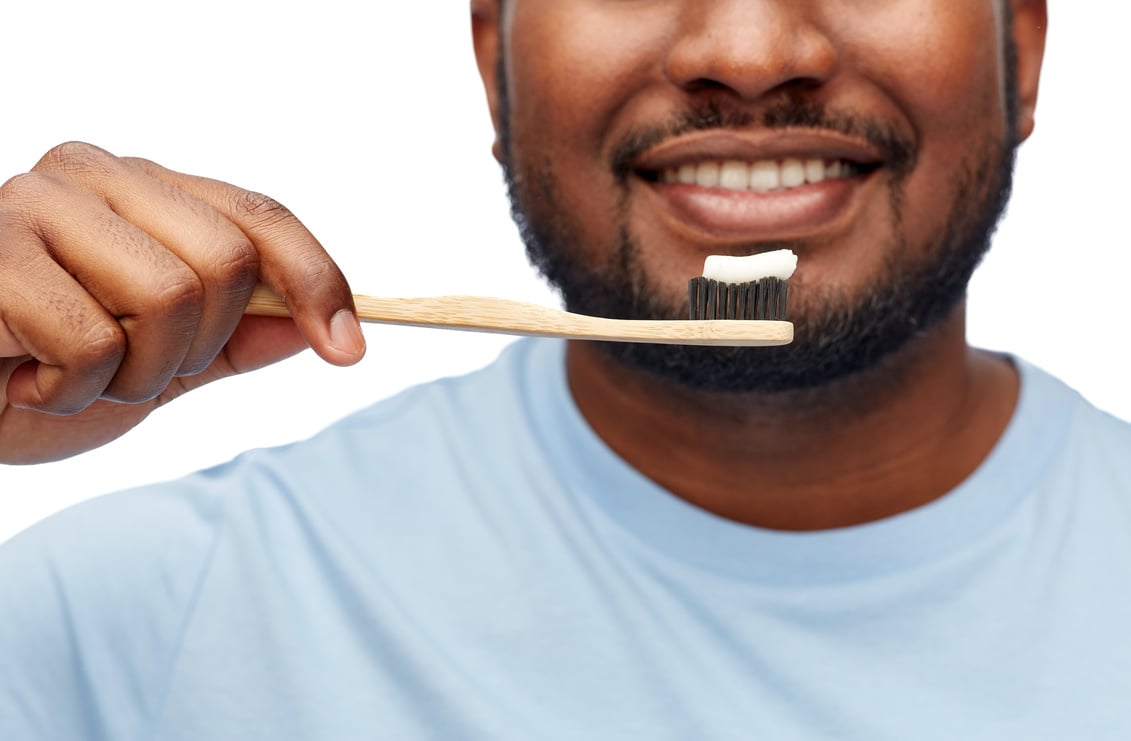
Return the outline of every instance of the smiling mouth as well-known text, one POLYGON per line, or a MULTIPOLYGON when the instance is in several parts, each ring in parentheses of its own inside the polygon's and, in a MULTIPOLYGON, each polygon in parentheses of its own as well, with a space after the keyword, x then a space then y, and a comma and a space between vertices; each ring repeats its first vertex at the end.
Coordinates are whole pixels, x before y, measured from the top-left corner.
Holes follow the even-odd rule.
POLYGON ((708 160, 655 170, 638 172, 641 177, 651 182, 688 185, 728 191, 763 193, 780 192, 833 180, 844 180, 867 174, 878 168, 877 164, 863 164, 841 159, 806 158, 788 158, 779 160, 762 160, 750 162, 738 160, 708 160))
POLYGON ((644 189, 633 189, 640 197, 647 220, 704 247, 727 249, 736 244, 831 237, 850 228, 883 181, 874 176, 892 163, 884 148, 861 138, 832 131, 803 129, 748 130, 704 130, 670 138, 627 160, 627 170, 644 189))

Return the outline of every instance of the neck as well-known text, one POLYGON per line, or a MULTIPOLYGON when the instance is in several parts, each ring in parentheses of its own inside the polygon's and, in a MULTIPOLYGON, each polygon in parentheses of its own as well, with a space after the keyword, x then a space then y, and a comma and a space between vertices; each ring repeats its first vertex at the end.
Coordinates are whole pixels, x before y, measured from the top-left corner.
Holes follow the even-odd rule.
POLYGON ((748 524, 783 530, 812 530, 842 527, 882 519, 925 504, 950 491, 977 468, 1003 433, 1016 405, 1019 382, 1009 361, 966 346, 963 313, 960 309, 952 318, 872 370, 814 391, 775 395, 714 393, 689 390, 615 361, 591 343, 572 343, 566 356, 570 387, 579 408, 597 434, 628 463, 674 494, 717 515, 748 524))

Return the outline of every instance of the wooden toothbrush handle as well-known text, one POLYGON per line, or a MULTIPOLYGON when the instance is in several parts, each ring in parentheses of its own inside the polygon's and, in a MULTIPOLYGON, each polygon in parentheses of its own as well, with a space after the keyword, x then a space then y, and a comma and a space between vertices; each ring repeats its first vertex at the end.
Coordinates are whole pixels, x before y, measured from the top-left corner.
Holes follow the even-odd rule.
MULTIPOLYGON (((742 346, 767 346, 787 344, 793 339, 793 325, 783 321, 689 320, 622 320, 581 315, 528 303, 490 297, 454 296, 412 298, 385 298, 355 295, 354 300, 360 319, 367 322, 573 339, 675 344, 742 346)), ((285 317, 290 315, 284 300, 261 284, 255 291, 246 311, 250 314, 285 317)))

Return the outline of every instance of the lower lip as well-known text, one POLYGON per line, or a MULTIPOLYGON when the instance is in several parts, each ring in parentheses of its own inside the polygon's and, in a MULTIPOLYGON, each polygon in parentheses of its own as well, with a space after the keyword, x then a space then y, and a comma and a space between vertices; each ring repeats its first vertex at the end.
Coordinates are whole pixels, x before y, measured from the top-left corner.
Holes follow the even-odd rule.
POLYGON ((742 239, 755 241, 797 239, 809 237, 832 230, 850 218, 857 200, 856 195, 870 178, 869 174, 827 180, 794 188, 761 193, 750 191, 733 191, 679 183, 648 182, 648 190, 657 195, 662 204, 661 211, 700 241, 742 239))

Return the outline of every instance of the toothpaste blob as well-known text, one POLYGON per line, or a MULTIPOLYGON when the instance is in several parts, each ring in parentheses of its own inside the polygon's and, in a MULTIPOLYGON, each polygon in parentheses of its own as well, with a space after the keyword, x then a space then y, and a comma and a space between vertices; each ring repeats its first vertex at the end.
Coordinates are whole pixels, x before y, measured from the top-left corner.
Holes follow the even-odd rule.
POLYGON ((724 283, 735 284, 753 282, 766 278, 777 278, 785 281, 794 273, 797 263, 797 256, 791 249, 782 249, 743 257, 720 255, 711 255, 706 258, 702 274, 704 278, 711 279, 724 283))
POLYGON ((702 276, 690 279, 688 284, 689 318, 693 320, 755 320, 786 321, 788 286, 787 279, 794 274, 798 258, 791 250, 783 249, 744 257, 713 255, 706 258, 702 276))

